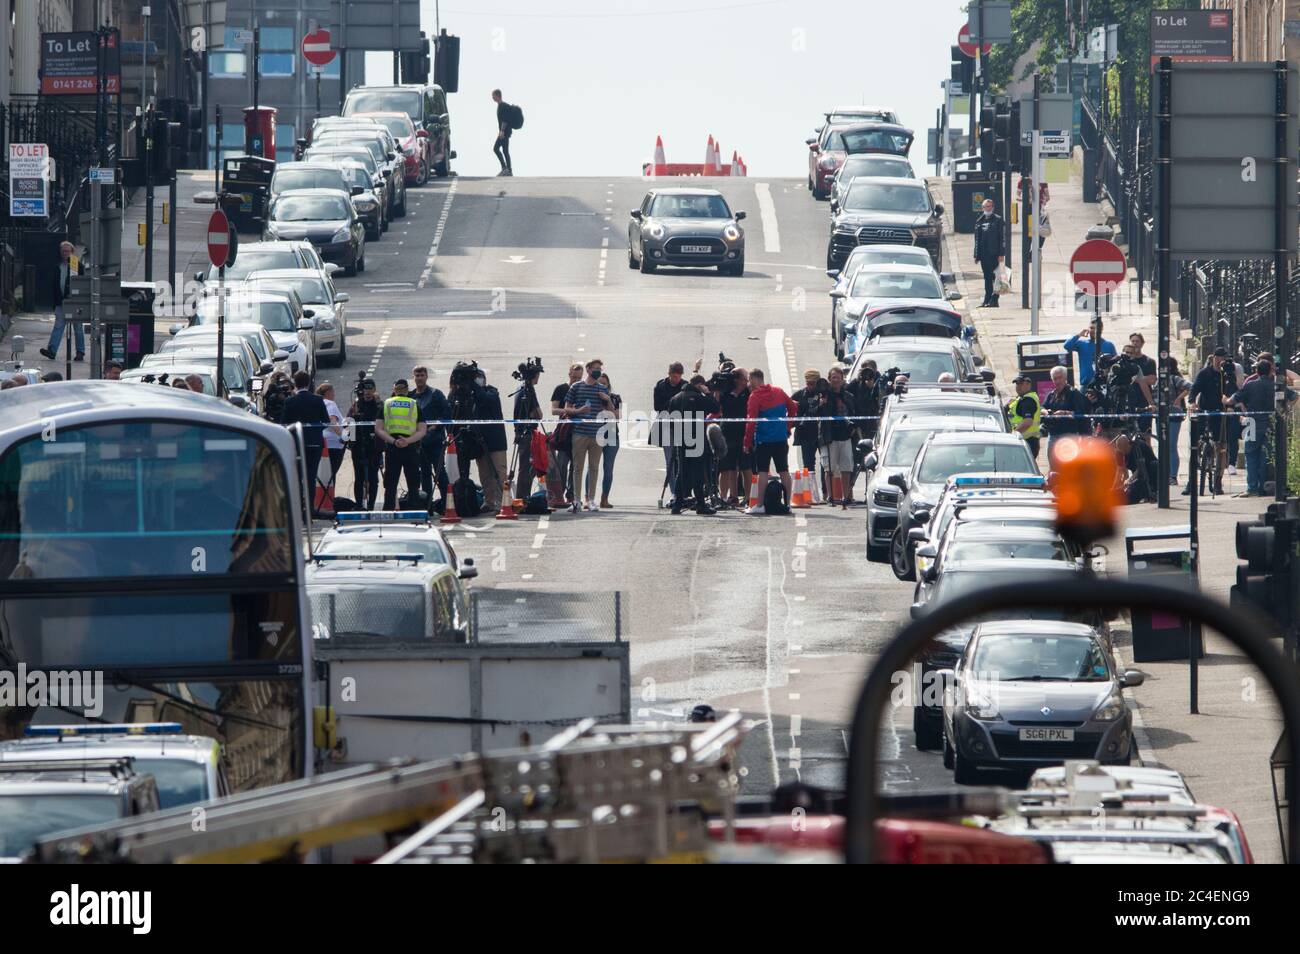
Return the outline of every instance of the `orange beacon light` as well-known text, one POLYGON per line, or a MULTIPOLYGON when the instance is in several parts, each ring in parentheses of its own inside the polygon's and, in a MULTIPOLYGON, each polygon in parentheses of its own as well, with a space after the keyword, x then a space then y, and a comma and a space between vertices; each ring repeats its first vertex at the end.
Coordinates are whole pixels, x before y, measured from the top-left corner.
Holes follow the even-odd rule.
POLYGON ((1118 469, 1114 447, 1100 438, 1082 437, 1063 437, 1053 442, 1051 456, 1053 476, 1052 488, 1056 497, 1058 531, 1082 543, 1090 543, 1112 534, 1116 526, 1116 510, 1123 503, 1118 481, 1118 469))

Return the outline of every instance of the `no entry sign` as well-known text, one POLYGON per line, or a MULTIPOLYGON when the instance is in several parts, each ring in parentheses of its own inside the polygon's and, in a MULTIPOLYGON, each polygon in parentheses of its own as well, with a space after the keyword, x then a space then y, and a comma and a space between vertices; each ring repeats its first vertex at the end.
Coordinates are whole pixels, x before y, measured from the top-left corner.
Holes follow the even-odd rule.
MULTIPOLYGON (((972 58, 976 57, 977 47, 971 40, 969 25, 965 25, 960 29, 958 37, 958 45, 962 52, 968 57, 972 58)), ((982 48, 983 54, 988 54, 991 50, 991 44, 985 43, 982 48)))
POLYGON ((1070 268, 1076 287, 1085 294, 1099 296, 1110 294, 1124 282, 1127 270, 1126 258, 1122 250, 1113 242, 1103 239, 1094 239, 1082 243, 1071 257, 1070 268))
POLYGON ((208 225, 207 247, 210 261, 215 268, 233 263, 234 249, 231 238, 231 231, 228 219, 224 212, 218 209, 212 213, 208 225))
POLYGON ((301 45, 303 56, 312 65, 318 67, 324 67, 335 59, 337 52, 331 45, 331 35, 329 31, 320 29, 314 32, 306 34, 303 38, 301 45))

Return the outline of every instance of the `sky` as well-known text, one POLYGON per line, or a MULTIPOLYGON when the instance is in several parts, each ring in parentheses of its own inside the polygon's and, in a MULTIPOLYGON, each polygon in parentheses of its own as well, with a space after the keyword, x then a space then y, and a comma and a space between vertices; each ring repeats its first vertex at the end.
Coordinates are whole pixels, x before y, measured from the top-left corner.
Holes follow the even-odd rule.
MULTIPOLYGON (((754 176, 807 176, 806 140, 832 106, 868 104, 892 108, 918 134, 912 157, 924 163, 925 130, 934 125, 942 81, 948 77, 949 50, 966 18, 959 0, 861 0, 857 3, 811 4, 804 0, 473 0, 441 0, 440 26, 460 38, 460 92, 449 95, 455 170, 466 175, 495 174, 495 114, 489 91, 497 87, 525 112, 525 126, 511 139, 516 175, 573 176, 637 175, 662 134, 669 162, 702 162, 710 133, 720 142, 726 160, 738 149, 754 176)), ((366 59, 369 82, 391 83, 391 54, 371 54, 366 59)), ((434 0, 422 0, 423 29, 434 35, 434 0)))

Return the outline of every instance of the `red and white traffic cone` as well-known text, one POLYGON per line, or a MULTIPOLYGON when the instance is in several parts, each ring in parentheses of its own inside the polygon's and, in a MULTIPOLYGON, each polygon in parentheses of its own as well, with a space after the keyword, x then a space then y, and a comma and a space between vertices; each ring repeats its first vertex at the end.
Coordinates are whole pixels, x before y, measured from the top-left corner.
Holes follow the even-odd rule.
POLYGON ((709 176, 715 174, 714 157, 715 144, 712 136, 710 133, 706 149, 706 153, 702 169, 702 175, 709 176))
POLYGON ((653 175, 658 176, 666 174, 666 156, 661 134, 657 136, 653 162, 653 175))
POLYGON ((737 153, 733 149, 733 154, 728 173, 731 177, 736 177, 740 176, 740 171, 737 153))
POLYGON ((462 522, 456 510, 454 499, 454 488, 459 478, 458 452, 454 439, 448 447, 445 462, 449 483, 444 502, 444 510, 441 520, 442 524, 452 524, 462 522))

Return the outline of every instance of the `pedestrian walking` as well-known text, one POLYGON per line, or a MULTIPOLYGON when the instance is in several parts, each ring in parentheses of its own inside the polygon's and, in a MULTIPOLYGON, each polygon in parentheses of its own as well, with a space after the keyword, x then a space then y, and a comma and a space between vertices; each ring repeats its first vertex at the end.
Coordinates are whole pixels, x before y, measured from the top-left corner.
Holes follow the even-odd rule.
MULTIPOLYGON (((302 425, 304 452, 309 493, 312 498, 312 511, 315 515, 314 489, 320 462, 325 447, 324 426, 330 424, 328 411, 323 399, 310 391, 311 377, 306 371, 299 371, 293 376, 294 394, 284 401, 279 422, 287 426, 296 423, 302 425)), ((184 382, 180 381, 181 386, 188 387, 184 382)))
POLYGON ((754 472, 760 478, 760 493, 765 488, 770 469, 774 467, 784 487, 786 499, 790 499, 792 484, 788 463, 788 442, 793 423, 790 418, 798 413, 798 407, 781 388, 766 384, 764 372, 759 368, 749 370, 751 392, 746 415, 745 452, 752 450, 754 455, 754 472))
MULTIPOLYGON (((60 259, 57 268, 51 270, 49 274, 51 298, 53 302, 55 321, 47 346, 39 350, 44 357, 51 360, 56 358, 67 323, 64 306, 65 299, 71 294, 70 280, 73 273, 71 259, 75 248, 71 242, 65 241, 59 245, 60 259)), ((85 356, 85 340, 83 324, 75 321, 72 326, 75 337, 75 361, 83 361, 85 356)))
POLYGON ((497 133, 494 146, 494 153, 500 164, 501 170, 497 175, 509 177, 513 175, 509 146, 511 136, 513 131, 514 107, 503 100, 501 89, 493 89, 491 96, 496 105, 496 111, 497 133))
POLYGON ((419 489, 420 443, 427 434, 427 426, 420 420, 418 402, 408 393, 408 381, 399 378, 394 384, 392 396, 384 401, 381 417, 376 421, 375 429, 378 439, 385 445, 384 488, 384 511, 397 510, 399 479, 404 475, 408 496, 419 489))
POLYGON ((586 363, 586 377, 571 386, 565 400, 565 407, 569 417, 573 419, 573 435, 572 442, 574 501, 570 509, 576 514, 583 509, 594 512, 599 509, 595 499, 601 449, 599 441, 601 426, 598 415, 601 410, 609 408, 611 404, 609 392, 600 382, 604 363, 598 358, 586 363))
POLYGON ((984 283, 984 297, 981 307, 999 307, 996 281, 998 268, 1004 260, 1004 219, 997 213, 992 199, 983 199, 981 213, 974 226, 974 256, 982 271, 984 283))
POLYGON ((601 411, 597 415, 604 421, 599 436, 601 447, 601 492, 600 509, 612 509, 609 494, 612 486, 614 465, 620 446, 619 424, 621 417, 622 398, 612 391, 612 386, 608 375, 602 373, 599 380, 601 385, 609 392, 610 408, 601 411))

